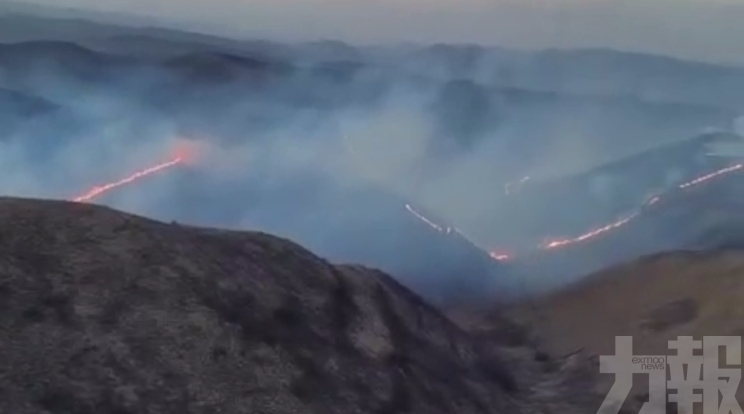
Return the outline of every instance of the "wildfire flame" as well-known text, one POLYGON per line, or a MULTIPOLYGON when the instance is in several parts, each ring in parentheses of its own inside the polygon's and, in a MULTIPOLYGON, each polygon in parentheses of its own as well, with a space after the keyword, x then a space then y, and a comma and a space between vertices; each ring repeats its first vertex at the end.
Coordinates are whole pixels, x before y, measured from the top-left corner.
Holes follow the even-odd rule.
MULTIPOLYGON (((182 144, 177 147, 174 157, 158 164, 136 172, 120 180, 93 187, 83 194, 73 198, 73 202, 88 202, 106 193, 119 187, 134 183, 153 174, 169 169, 185 162, 191 158, 194 147, 182 144)), ((550 250, 582 242, 589 240, 623 226, 642 214, 640 209, 622 218, 604 226, 575 237, 547 240, 536 248, 543 250, 550 250)), ((455 227, 441 226, 430 220, 413 208, 409 203, 404 207, 413 215, 437 231, 448 235, 455 232, 465 240, 477 248, 487 253, 492 258, 499 261, 511 260, 514 256, 501 250, 489 250, 483 248, 474 242, 455 227)), ((683 190, 707 182, 712 179, 744 168, 744 164, 736 164, 693 179, 677 186, 683 190)), ((506 195, 510 194, 510 188, 514 185, 523 183, 529 180, 529 175, 516 182, 505 184, 506 195)), ((663 193, 652 197, 645 205, 648 206, 653 205, 660 201, 663 193)))
POLYGON ((584 241, 595 237, 620 227, 626 224, 638 216, 639 212, 636 212, 622 219, 573 238, 569 238, 553 240, 549 240, 542 244, 540 247, 544 249, 555 249, 555 248, 584 241))
MULTIPOLYGON (((636 211, 628 216, 615 222, 591 231, 577 237, 547 241, 541 247, 545 249, 553 249, 571 244, 573 244, 587 240, 608 232, 624 225, 631 221, 640 215, 640 211, 636 211)), ((678 185, 678 189, 685 189, 707 182, 712 179, 744 168, 744 164, 737 164, 732 166, 720 169, 711 173, 704 175, 682 184, 678 185)), ((661 195, 656 195, 647 203, 652 206, 661 200, 661 195)))
MULTIPOLYGON (((574 237, 547 240, 536 247, 540 250, 551 250, 586 241, 616 229, 625 225, 641 215, 640 209, 616 221, 574 237)), ((496 260, 502 261, 514 259, 512 255, 503 251, 498 249, 489 251, 481 248, 474 243, 455 228, 439 226, 412 208, 410 205, 406 204, 406 209, 428 225, 440 232, 445 232, 448 234, 453 230, 459 234, 466 240, 475 246, 483 250, 487 251, 490 257, 496 260)), ((676 187, 682 190, 704 183, 714 178, 743 169, 744 164, 737 164, 707 174, 681 184, 676 187)), ((650 206, 659 202, 662 197, 661 193, 650 198, 645 205, 650 206)), ((529 179, 529 177, 525 177, 517 182, 509 183, 504 187, 508 196, 510 187, 514 185, 523 183, 529 179)))
POLYGON ((493 259, 501 261, 509 260, 511 258, 508 254, 501 252, 491 252, 487 249, 485 249, 474 242, 460 230, 454 227, 446 226, 441 226, 435 223, 414 209, 410 204, 406 204, 405 207, 411 214, 432 228, 441 233, 449 235, 455 233, 461 237, 462 239, 476 248, 488 254, 493 259))
POLYGON ((110 191, 122 186, 134 183, 146 177, 178 165, 186 161, 189 153, 186 147, 178 148, 174 157, 169 160, 136 172, 120 180, 93 187, 83 194, 73 198, 72 201, 77 202, 88 202, 110 191))
POLYGON ((744 167, 744 164, 736 164, 736 165, 718 170, 690 181, 679 186, 680 189, 683 189, 697 185, 707 181, 711 179, 731 172, 736 171, 744 167))

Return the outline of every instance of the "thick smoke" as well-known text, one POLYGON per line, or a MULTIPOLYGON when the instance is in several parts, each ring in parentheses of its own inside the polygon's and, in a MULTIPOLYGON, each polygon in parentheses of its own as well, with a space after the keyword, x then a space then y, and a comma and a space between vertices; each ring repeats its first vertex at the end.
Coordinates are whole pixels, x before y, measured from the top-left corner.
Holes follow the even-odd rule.
POLYGON ((734 121, 733 125, 733 129, 736 134, 742 137, 744 137, 744 116, 740 116, 734 121))
MULTIPOLYGON (((643 109, 674 112, 675 108, 613 98, 585 98, 511 90, 505 92, 477 83, 475 78, 453 80, 400 69, 403 65, 381 69, 373 63, 346 73, 344 66, 298 70, 296 61, 272 63, 217 54, 193 54, 166 61, 112 57, 61 44, 0 46, 0 56, 22 56, 27 60, 0 61, 1 86, 50 106, 37 113, 18 113, 0 144, 1 186, 8 195, 69 199, 96 185, 164 160, 184 139, 196 144, 196 156, 185 166, 105 195, 98 202, 141 215, 193 224, 267 231, 293 239, 322 255, 338 261, 354 261, 419 278, 420 285, 428 283, 424 261, 441 259, 441 253, 411 255, 412 244, 422 242, 420 234, 438 236, 405 210, 409 202, 468 235, 479 247, 508 249, 536 243, 536 217, 545 222, 559 203, 569 216, 563 217, 566 231, 583 228, 588 212, 600 219, 613 216, 621 203, 632 205, 639 200, 618 195, 616 182, 644 191, 645 183, 628 182, 622 175, 596 176, 584 193, 597 199, 589 206, 581 199, 559 199, 528 195, 533 202, 517 204, 504 191, 504 184, 528 175, 535 178, 524 189, 549 187, 560 179, 667 141, 687 138, 685 133, 729 116, 725 111, 663 123, 647 117, 643 109)), ((2 109, 18 108, 20 103, 3 97, 2 109)))

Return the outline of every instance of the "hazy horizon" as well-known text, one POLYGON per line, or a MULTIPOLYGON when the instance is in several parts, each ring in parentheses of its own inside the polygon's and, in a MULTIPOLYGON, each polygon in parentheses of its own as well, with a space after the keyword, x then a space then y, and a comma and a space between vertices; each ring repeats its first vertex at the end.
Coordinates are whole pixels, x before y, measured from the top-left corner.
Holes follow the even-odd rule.
POLYGON ((357 0, 346 2, 331 0, 282 0, 266 3, 254 1, 214 0, 208 4, 189 0, 184 1, 168 0, 153 1, 135 0, 38 0, 27 2, 22 3, 80 8, 102 12, 114 12, 160 19, 164 25, 233 37, 256 37, 281 41, 338 40, 358 45, 387 45, 399 43, 431 44, 436 43, 467 43, 523 49, 570 48, 606 48, 632 52, 649 53, 709 62, 744 65, 744 49, 737 40, 744 37, 744 5, 731 0, 652 0, 643 2, 635 0, 561 0, 550 2, 539 0, 489 2, 482 0, 465 0, 457 3, 438 1, 406 0, 394 2, 388 0, 371 3, 357 0))
MULTIPOLYGON (((596 168, 671 142, 687 142, 705 129, 727 130, 744 109, 744 71, 607 54, 578 60, 575 55, 533 56, 493 53, 497 58, 470 59, 466 54, 404 54, 381 65, 315 65, 312 59, 325 60, 323 48, 276 48, 284 62, 298 64, 289 70, 226 58, 210 59, 192 52, 221 50, 220 42, 200 44, 200 36, 172 36, 157 30, 126 30, 82 23, 76 18, 234 34, 254 38, 307 41, 323 38, 350 42, 489 43, 515 47, 534 45, 613 48, 642 31, 606 27, 607 42, 593 32, 602 26, 599 16, 555 37, 554 44, 543 44, 557 28, 524 23, 557 12, 557 22, 576 17, 567 11, 618 7, 616 3, 570 3, 527 13, 530 7, 501 2, 510 12, 525 11, 525 18, 504 29, 534 33, 509 43, 490 33, 488 7, 472 0, 455 13, 452 5, 437 3, 420 7, 422 15, 414 20, 411 0, 398 7, 400 13, 382 15, 397 6, 310 0, 301 7, 257 6, 243 24, 227 24, 240 19, 250 2, 229 9, 225 0, 211 4, 209 10, 188 3, 163 11, 173 0, 147 3, 135 0, 129 6, 111 1, 97 6, 130 15, 109 15, 33 7, 6 7, 5 11, 71 18, 67 21, 5 19, 6 43, 26 39, 71 41, 89 48, 89 53, 55 44, 4 47, 0 68, 0 126, 6 129, 0 142, 4 194, 67 199, 86 189, 120 178, 159 162, 183 139, 198 143, 198 159, 183 168, 113 193, 95 202, 149 217, 198 225, 258 230, 290 238, 326 258, 377 267, 426 289, 462 284, 461 275, 472 275, 474 287, 502 269, 487 258, 490 249, 530 257, 546 238, 574 237, 611 222, 644 204, 649 196, 712 170, 710 158, 681 146, 683 154, 670 150, 667 161, 639 162, 640 167, 596 168), (407 202, 441 225, 456 227, 478 246, 434 232, 405 208, 407 202), (513 197, 505 187, 524 177, 532 177, 513 197), (168 15, 169 25, 131 15, 168 15), (586 44, 569 40, 583 31, 586 44), (353 14, 357 20, 337 20, 353 14), (190 17, 201 23, 184 24, 190 17), (316 26, 300 24, 315 19, 316 26)), ((660 229, 658 234, 644 235, 649 249, 684 242, 676 232, 660 229)), ((675 44, 691 53, 715 52, 680 38, 675 44)), ((550 284, 559 285, 567 280, 550 276, 550 284)), ((91 2, 67 0, 66 4, 83 6, 91 2)), ((658 52, 674 56, 673 47, 658 52)))

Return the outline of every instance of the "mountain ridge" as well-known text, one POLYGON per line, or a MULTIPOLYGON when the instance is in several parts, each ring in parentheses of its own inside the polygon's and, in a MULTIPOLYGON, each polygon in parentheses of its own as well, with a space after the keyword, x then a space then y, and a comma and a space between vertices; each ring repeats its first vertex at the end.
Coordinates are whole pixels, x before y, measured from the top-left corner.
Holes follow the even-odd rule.
POLYGON ((559 412, 571 405, 575 412, 593 413, 598 399, 566 370, 545 374, 539 362, 531 360, 529 349, 506 351, 478 341, 445 316, 386 275, 357 266, 335 267, 292 242, 261 233, 203 229, 160 222, 93 205, 0 197, 0 307, 0 362, 1 411, 19 413, 208 413, 364 413, 509 413, 559 412), (555 378, 563 378, 583 399, 569 402, 531 391, 535 387, 556 389, 555 378))

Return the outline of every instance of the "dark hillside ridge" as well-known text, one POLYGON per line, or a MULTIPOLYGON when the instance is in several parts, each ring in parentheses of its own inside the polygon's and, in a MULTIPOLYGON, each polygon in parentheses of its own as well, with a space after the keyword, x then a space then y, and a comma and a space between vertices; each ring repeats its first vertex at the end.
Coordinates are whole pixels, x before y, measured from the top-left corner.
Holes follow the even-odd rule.
POLYGON ((256 232, 240 232, 167 224, 94 205, 0 197, 0 393, 0 413, 138 414, 143 413, 376 413, 467 414, 474 413, 595 413, 602 397, 591 391, 594 379, 580 358, 560 359, 538 358, 523 339, 507 346, 493 324, 489 335, 465 330, 384 273, 355 265, 334 266, 291 241, 256 232))
POLYGON ((487 347, 383 273, 355 266, 334 266, 290 241, 260 233, 227 231, 170 225, 92 205, 2 197, 0 201, 0 375, 0 412, 7 413, 296 413, 340 414, 359 413, 532 413, 531 404, 543 404, 551 413, 546 397, 527 398, 527 379, 547 377, 514 374, 519 361, 504 361, 496 346, 487 347))

